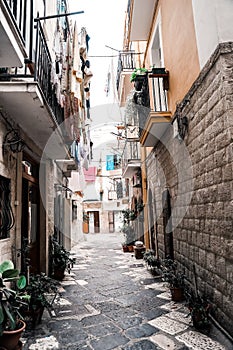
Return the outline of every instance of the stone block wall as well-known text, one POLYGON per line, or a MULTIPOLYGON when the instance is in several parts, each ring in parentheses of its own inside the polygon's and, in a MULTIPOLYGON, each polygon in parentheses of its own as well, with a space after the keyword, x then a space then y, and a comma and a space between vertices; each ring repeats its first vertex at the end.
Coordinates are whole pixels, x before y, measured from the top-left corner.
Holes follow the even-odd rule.
POLYGON ((233 205, 233 82, 233 43, 224 43, 218 47, 184 99, 181 104, 180 115, 188 117, 188 131, 182 143, 174 138, 172 127, 168 129, 162 141, 157 144, 147 160, 148 177, 148 187, 152 190, 157 213, 157 234, 159 250, 161 258, 164 254, 164 229, 161 215, 162 209, 162 193, 167 186, 171 195, 171 203, 173 211, 173 220, 180 217, 180 221, 173 229, 174 254, 176 259, 185 269, 187 277, 193 284, 193 265, 195 265, 199 291, 207 296, 213 305, 212 314, 232 336, 233 334, 232 325, 233 305, 233 205), (190 196, 191 200, 184 215, 185 200, 190 196), (190 170, 186 167, 191 160, 190 170), (192 187, 190 178, 191 174, 193 179, 192 187))

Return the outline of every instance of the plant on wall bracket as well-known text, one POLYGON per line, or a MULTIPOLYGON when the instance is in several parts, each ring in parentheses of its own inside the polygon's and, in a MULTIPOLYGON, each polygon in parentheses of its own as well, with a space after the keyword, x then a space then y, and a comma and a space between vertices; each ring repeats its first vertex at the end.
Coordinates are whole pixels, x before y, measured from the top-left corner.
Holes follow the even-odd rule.
POLYGON ((137 78, 137 77, 141 76, 145 76, 148 71, 146 68, 136 68, 131 75, 130 80, 130 82, 134 82, 137 78))

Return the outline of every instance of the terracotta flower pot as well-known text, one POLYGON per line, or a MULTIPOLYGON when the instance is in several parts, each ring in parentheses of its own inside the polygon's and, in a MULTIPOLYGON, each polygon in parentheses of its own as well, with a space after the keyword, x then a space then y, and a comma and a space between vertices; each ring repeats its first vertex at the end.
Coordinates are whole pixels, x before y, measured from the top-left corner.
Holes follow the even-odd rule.
POLYGON ((170 288, 172 300, 175 301, 180 302, 178 301, 183 301, 184 299, 184 293, 183 288, 178 288, 172 287, 174 288, 170 288))
POLYGON ((128 246, 126 245, 122 245, 123 252, 129 252, 128 246))
POLYGON ((4 348, 4 347, 8 350, 13 350, 20 349, 19 345, 20 343, 20 338, 26 326, 26 324, 24 321, 20 320, 20 328, 16 330, 8 331, 4 331, 2 336, 0 338, 0 346, 4 348))
POLYGON ((55 268, 54 269, 53 278, 59 281, 62 281, 64 279, 65 273, 65 269, 62 269, 57 267, 55 268))
POLYGON ((128 245, 128 251, 130 252, 134 252, 134 246, 132 245, 128 245))

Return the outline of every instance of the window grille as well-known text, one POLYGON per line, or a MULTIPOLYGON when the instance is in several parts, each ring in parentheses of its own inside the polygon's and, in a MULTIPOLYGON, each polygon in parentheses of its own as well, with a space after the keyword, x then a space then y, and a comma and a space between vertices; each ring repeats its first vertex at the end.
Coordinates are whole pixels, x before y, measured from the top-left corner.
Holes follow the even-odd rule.
POLYGON ((4 177, 0 176, 0 239, 8 238, 10 229, 13 227, 15 222, 11 205, 11 199, 10 180, 4 177))

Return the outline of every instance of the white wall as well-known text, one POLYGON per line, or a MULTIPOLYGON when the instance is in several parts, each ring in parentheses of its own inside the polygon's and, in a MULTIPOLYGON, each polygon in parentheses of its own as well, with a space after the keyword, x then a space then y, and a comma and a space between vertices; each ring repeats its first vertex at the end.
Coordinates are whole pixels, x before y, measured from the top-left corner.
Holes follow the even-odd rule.
POLYGON ((194 21, 198 51, 199 56, 200 68, 202 69, 205 64, 209 58, 216 48, 218 44, 222 42, 233 41, 233 0, 206 0, 202 1, 198 0, 192 0, 193 5, 194 21))

